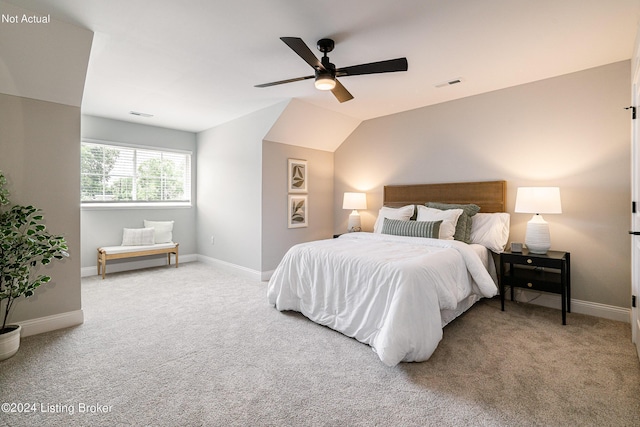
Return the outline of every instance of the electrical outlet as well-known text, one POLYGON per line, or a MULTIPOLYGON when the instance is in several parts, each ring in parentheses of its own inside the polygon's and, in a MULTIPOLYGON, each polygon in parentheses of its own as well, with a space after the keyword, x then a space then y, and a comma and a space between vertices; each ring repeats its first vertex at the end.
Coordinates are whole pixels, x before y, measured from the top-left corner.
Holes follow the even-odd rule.
POLYGON ((211 245, 214 245, 215 241, 214 237, 212 234, 210 237, 210 241, 211 245))

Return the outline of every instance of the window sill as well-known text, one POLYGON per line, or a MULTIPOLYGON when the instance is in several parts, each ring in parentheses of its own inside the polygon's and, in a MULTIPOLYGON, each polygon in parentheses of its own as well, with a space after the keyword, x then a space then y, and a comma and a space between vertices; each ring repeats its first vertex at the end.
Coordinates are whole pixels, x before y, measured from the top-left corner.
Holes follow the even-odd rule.
POLYGON ((112 210, 116 209, 120 210, 139 209, 163 209, 186 208, 191 208, 194 206, 189 202, 166 202, 164 203, 160 202, 158 203, 87 203, 81 203, 81 210, 112 210))

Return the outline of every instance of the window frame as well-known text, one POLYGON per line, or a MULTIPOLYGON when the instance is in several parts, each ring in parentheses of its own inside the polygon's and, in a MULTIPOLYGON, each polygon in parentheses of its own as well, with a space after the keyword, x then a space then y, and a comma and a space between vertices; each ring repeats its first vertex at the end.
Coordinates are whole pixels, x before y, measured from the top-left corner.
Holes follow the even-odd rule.
MULTIPOLYGON (((137 156, 137 150, 152 151, 173 154, 180 154, 188 156, 188 177, 189 181, 188 186, 188 200, 182 201, 122 201, 110 202, 104 201, 100 202, 94 201, 83 201, 81 196, 80 204, 82 210, 121 209, 152 209, 175 208, 189 208, 193 207, 193 191, 194 187, 193 158, 193 151, 187 150, 170 148, 148 145, 136 144, 87 138, 81 138, 81 146, 85 143, 105 146, 110 147, 121 147, 135 150, 135 156, 137 156)), ((82 182, 79 188, 81 194, 82 192, 82 182)), ((81 178, 82 176, 82 165, 81 167, 81 178)), ((137 166, 134 172, 137 173, 137 166)))

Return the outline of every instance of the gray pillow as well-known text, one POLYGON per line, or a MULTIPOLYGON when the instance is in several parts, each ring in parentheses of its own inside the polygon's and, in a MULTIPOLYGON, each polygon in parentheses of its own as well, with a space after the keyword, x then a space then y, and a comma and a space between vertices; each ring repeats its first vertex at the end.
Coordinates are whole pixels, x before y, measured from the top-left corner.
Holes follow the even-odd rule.
POLYGON ((414 237, 437 238, 439 237, 439 231, 442 221, 407 221, 384 218, 382 233, 383 234, 414 237))
POLYGON ((442 210, 457 209, 462 209, 463 213, 460 216, 456 225, 456 230, 454 236, 454 240, 462 241, 466 243, 471 243, 471 231, 472 221, 471 217, 480 211, 480 206, 473 204, 450 204, 434 202, 429 202, 425 204, 428 207, 442 210))

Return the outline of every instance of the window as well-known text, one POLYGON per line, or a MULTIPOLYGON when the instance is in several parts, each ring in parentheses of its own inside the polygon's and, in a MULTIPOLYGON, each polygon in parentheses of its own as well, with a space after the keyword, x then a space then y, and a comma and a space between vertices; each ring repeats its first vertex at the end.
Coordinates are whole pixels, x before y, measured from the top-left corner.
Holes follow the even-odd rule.
POLYGON ((97 142, 83 141, 81 147, 81 200, 84 205, 99 205, 106 206, 126 204, 173 205, 190 204, 191 194, 191 152, 173 151, 121 145, 111 145, 97 142))

